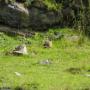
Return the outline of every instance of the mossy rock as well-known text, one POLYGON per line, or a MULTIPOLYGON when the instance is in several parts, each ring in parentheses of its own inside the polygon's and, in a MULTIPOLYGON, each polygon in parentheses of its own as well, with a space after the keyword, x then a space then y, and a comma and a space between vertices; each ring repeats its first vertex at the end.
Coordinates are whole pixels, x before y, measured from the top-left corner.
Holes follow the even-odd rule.
POLYGON ((6 6, 0 9, 0 23, 8 25, 12 27, 28 27, 28 20, 29 16, 25 13, 15 9, 10 8, 7 6, 6 6))

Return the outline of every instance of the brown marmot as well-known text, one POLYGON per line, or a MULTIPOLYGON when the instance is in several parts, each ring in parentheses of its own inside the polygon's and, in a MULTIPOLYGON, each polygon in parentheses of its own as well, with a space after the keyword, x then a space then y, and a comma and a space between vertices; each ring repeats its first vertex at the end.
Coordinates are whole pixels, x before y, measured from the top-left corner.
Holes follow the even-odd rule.
POLYGON ((48 38, 44 41, 43 47, 44 46, 46 48, 51 48, 52 46, 52 40, 48 38))

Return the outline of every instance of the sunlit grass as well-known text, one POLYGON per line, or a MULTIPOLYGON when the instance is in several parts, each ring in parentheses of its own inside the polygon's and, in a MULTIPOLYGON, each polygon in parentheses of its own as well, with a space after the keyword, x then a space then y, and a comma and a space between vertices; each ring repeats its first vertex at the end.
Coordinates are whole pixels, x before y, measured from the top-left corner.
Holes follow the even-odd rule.
MULTIPOLYGON (((25 39, 31 42, 31 44, 27 46, 29 54, 30 55, 24 56, 19 56, 5 55, 5 51, 6 52, 15 48, 14 47, 22 43, 22 41, 19 41, 20 37, 10 37, 3 34, 4 35, 0 36, 0 73, 0 87, 9 87, 13 89, 17 88, 22 88, 25 90, 85 90, 86 88, 90 88, 89 86, 90 84, 90 77, 85 76, 86 74, 90 74, 90 72, 87 71, 90 70, 90 43, 88 39, 85 39, 84 43, 83 41, 81 46, 80 44, 79 46, 78 42, 72 42, 67 39, 64 38, 56 40, 53 40, 53 47, 49 49, 43 47, 42 43, 44 38, 49 35, 49 36, 53 34, 56 31, 63 33, 65 35, 79 35, 70 29, 65 28, 67 29, 55 29, 53 32, 51 29, 47 32, 45 33, 41 32, 37 32, 38 34, 37 36, 30 38, 25 39), (83 71, 79 74, 75 74, 75 75, 66 70, 71 68, 79 68, 83 71), (47 59, 51 61, 52 63, 49 65, 43 65, 39 64, 40 61, 47 60, 47 59), (18 76, 14 73, 17 72, 21 74, 21 76, 18 76), (6 40, 3 40, 3 36, 4 38, 6 40), (35 54, 32 53, 35 52, 35 54)), ((15 89, 17 90, 19 89, 15 89)))

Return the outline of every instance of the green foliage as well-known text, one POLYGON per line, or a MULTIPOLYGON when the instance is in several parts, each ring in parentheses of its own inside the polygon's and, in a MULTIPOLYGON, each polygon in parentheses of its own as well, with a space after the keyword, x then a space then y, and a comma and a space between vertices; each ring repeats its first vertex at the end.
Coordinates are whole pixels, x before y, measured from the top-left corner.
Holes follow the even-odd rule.
MULTIPOLYGON (((74 27, 78 29, 78 27, 81 27, 81 31, 83 31, 83 33, 87 34, 85 35, 90 35, 90 29, 89 31, 90 25, 90 0, 81 0, 77 1, 79 0, 54 0, 51 1, 54 2, 55 4, 55 1, 56 1, 58 7, 59 4, 62 4, 60 5, 61 7, 62 12, 63 10, 62 14, 63 12, 63 24, 66 28, 66 26, 69 27, 74 27)), ((46 0, 50 2, 51 2, 50 0, 46 0)))

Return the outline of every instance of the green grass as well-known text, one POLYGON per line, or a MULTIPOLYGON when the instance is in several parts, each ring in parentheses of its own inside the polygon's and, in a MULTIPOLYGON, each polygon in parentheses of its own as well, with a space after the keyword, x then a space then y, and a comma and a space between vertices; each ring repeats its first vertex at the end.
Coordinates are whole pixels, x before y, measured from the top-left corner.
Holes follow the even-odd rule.
POLYGON ((85 76, 86 74, 90 74, 90 72, 86 72, 89 70, 90 70, 90 42, 85 36, 84 39, 85 39, 80 46, 78 43, 79 42, 72 42, 67 39, 63 38, 58 40, 53 40, 53 47, 49 49, 45 48, 43 48, 42 44, 44 37, 48 36, 47 35, 52 36, 54 31, 58 31, 63 33, 65 35, 79 35, 75 32, 74 32, 70 29, 55 29, 53 32, 51 28, 49 31, 45 33, 37 32, 39 34, 36 36, 31 38, 27 38, 27 40, 31 42, 33 44, 27 46, 29 54, 28 56, 19 56, 5 55, 5 51, 6 52, 15 48, 14 47, 22 43, 22 42, 18 40, 22 38, 23 37, 10 37, 3 34, 0 34, 0 87, 9 87, 16 90, 57 90, 90 90, 90 77, 85 76), (48 60, 46 59, 50 59, 52 63, 53 64, 48 65, 44 65, 38 64, 38 62, 44 60, 48 60), (78 68, 82 70, 80 71, 82 72, 73 74, 67 70, 71 68, 78 68), (22 75, 21 76, 17 76, 14 72, 18 72, 22 75), (33 55, 33 52, 36 52, 36 55, 33 55), (24 89, 19 89, 22 88, 24 89))
POLYGON ((48 9, 55 9, 56 11, 57 7, 57 3, 56 5, 55 1, 49 0, 45 0, 42 2, 44 2, 46 6, 47 4, 48 9))

